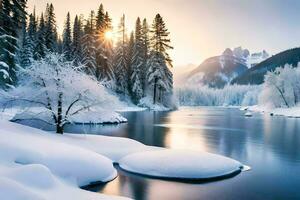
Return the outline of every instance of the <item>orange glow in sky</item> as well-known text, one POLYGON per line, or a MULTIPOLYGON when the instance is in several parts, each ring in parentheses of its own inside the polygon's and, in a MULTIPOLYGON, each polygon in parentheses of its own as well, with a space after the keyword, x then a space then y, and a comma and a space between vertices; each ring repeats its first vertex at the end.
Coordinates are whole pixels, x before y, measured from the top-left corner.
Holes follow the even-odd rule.
POLYGON ((113 25, 117 25, 123 13, 126 15, 126 26, 129 31, 133 30, 135 21, 138 16, 142 18, 146 17, 151 24, 154 17, 158 12, 162 15, 171 34, 171 41, 174 48, 170 53, 174 61, 174 66, 182 65, 191 63, 195 64, 199 64, 206 58, 220 54, 228 47, 233 48, 239 46, 247 48, 252 52, 267 50, 270 54, 274 54, 280 51, 300 45, 300 27, 296 19, 300 19, 300 13, 298 12, 300 5, 300 1, 293 1, 293 6, 286 6, 289 4, 279 0, 266 1, 256 0, 247 1, 239 0, 28 0, 29 13, 33 10, 35 4, 38 13, 45 10, 46 2, 53 3, 60 32, 62 32, 64 20, 67 13, 69 10, 73 20, 75 14, 83 14, 87 16, 91 9, 96 11, 102 2, 104 7, 110 14, 113 19, 113 25))

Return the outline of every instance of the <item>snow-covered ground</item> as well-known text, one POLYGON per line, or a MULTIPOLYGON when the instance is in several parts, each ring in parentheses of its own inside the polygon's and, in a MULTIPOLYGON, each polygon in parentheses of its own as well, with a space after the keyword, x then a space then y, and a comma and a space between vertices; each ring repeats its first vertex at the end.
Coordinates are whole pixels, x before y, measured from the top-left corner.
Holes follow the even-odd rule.
POLYGON ((0 125, 1 129, 0 134, 0 197, 5 200, 16 199, 27 199, 29 200, 42 199, 114 199, 115 198, 102 195, 95 194, 81 190, 77 187, 99 181, 106 182, 112 180, 118 175, 113 166, 112 161, 108 158, 85 148, 63 141, 68 140, 69 136, 62 136, 46 132, 36 129, 13 123, 1 120, 0 125))
POLYGON ((283 116, 289 117, 298 118, 300 117, 300 108, 299 106, 288 108, 269 108, 265 106, 254 105, 256 106, 243 107, 240 109, 246 109, 250 111, 257 112, 262 112, 267 113, 272 115, 283 116))

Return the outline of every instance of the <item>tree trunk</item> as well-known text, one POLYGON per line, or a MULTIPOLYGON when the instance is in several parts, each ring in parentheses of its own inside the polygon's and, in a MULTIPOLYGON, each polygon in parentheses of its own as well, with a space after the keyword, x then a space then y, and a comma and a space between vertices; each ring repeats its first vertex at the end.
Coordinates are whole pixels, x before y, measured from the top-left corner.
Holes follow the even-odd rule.
POLYGON ((153 100, 153 104, 156 104, 157 88, 157 78, 155 78, 154 85, 154 91, 153 100))
POLYGON ((61 134, 63 134, 63 130, 62 117, 62 95, 64 94, 60 93, 59 92, 58 100, 57 115, 56 133, 61 134))
POLYGON ((288 109, 290 107, 284 96, 283 90, 282 92, 281 89, 277 86, 275 84, 275 86, 280 94, 284 102, 288 109))

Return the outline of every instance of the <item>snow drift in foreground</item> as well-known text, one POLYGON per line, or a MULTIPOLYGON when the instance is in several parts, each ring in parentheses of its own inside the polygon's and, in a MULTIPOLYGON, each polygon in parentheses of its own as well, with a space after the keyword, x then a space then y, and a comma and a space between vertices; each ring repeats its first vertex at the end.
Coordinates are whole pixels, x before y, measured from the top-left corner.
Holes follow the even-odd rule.
POLYGON ((112 161, 106 157, 94 152, 76 145, 63 141, 64 136, 61 136, 45 132, 40 130, 9 122, 4 121, 0 121, 1 130, 0 135, 0 196, 4 199, 74 199, 113 199, 113 197, 109 197, 84 191, 77 187, 98 181, 106 182, 114 179, 117 175, 116 171, 113 166, 112 161))
POLYGON ((154 151, 142 152, 128 155, 122 159, 119 163, 121 168, 127 171, 150 176, 164 178, 191 179, 208 179, 221 177, 232 174, 240 172, 243 167, 241 163, 232 159, 222 156, 205 152, 192 151, 184 150, 163 150, 159 151, 154 151))
POLYGON ((48 200, 57 199, 87 200, 92 199, 118 199, 122 197, 113 197, 85 191, 77 187, 92 183, 99 182, 106 182, 113 179, 118 175, 112 163, 119 163, 123 169, 141 174, 172 178, 182 178, 195 179, 216 177, 240 171, 242 166, 239 162, 225 157, 213 154, 201 152, 182 150, 167 150, 163 148, 147 146, 134 140, 123 138, 94 135, 89 135, 67 134, 61 135, 52 133, 6 121, 0 120, 0 197, 6 199, 22 199, 35 200, 44 199, 48 200))

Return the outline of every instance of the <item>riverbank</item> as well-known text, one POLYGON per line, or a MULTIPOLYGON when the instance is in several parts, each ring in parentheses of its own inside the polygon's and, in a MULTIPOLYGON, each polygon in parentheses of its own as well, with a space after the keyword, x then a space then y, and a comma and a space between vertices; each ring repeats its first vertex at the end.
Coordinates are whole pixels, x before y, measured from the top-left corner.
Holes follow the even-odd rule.
POLYGON ((254 112, 257 112, 266 113, 273 116, 283 116, 293 118, 300 118, 300 107, 296 106, 298 107, 284 108, 270 108, 263 106, 257 105, 253 105, 255 106, 241 107, 241 110, 246 110, 254 112))

